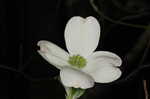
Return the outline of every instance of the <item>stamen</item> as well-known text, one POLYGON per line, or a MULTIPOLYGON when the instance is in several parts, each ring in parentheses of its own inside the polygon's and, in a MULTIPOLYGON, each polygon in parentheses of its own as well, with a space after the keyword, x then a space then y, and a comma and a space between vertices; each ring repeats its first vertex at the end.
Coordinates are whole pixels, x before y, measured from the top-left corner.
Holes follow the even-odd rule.
POLYGON ((82 68, 87 65, 85 64, 87 63, 85 58, 79 55, 74 55, 70 57, 69 58, 68 63, 75 67, 80 68, 82 68))

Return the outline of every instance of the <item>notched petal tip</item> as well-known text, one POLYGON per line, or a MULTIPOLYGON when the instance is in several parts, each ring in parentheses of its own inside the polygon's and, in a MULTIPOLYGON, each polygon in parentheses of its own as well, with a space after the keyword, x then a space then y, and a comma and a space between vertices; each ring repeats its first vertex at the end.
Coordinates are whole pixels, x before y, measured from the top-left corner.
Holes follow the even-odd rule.
POLYGON ((89 56, 89 55, 94 52, 93 51, 97 48, 100 37, 100 27, 99 23, 97 19, 91 16, 87 17, 88 18, 83 18, 79 16, 74 16, 76 17, 73 17, 67 22, 65 30, 65 38, 66 46, 70 54, 79 54, 85 57, 89 56))
POLYGON ((71 17, 69 21, 71 20, 78 19, 76 20, 81 19, 84 23, 87 19, 88 20, 92 19, 97 20, 95 17, 91 16, 85 17, 86 18, 79 16, 74 16, 72 17, 71 17))
MULTIPOLYGON (((87 20, 91 20, 92 22, 92 20, 96 22, 98 22, 97 19, 96 18, 92 16, 89 16, 85 18, 86 22, 87 20)), ((100 23, 98 23, 98 24, 99 24, 100 23)))
POLYGON ((68 56, 69 56, 67 52, 55 44, 51 42, 44 40, 42 40, 38 42, 37 45, 38 46, 41 48, 38 50, 37 51, 41 56, 51 64, 58 68, 59 70, 62 66, 63 67, 68 65, 67 59, 68 61, 68 56))
MULTIPOLYGON (((110 54, 110 58, 113 60, 112 63, 115 67, 120 67, 122 64, 122 60, 117 54, 109 52, 110 54)), ((111 61, 110 60, 110 62, 111 62, 111 61)))
POLYGON ((47 41, 43 40, 41 40, 37 42, 37 46, 40 47, 44 45, 44 43, 45 45, 47 41))
POLYGON ((104 69, 99 72, 95 72, 93 76, 94 77, 96 82, 99 83, 109 83, 113 82, 119 78, 120 78, 120 77, 122 73, 120 69, 115 67, 104 67, 106 68, 102 68, 104 69))
POLYGON ((47 47, 48 41, 44 40, 40 40, 42 41, 38 41, 37 45, 39 48, 38 52, 40 53, 44 53, 48 52, 48 48, 47 47))
POLYGON ((40 46, 38 47, 42 46, 46 46, 55 45, 51 42, 46 40, 41 40, 37 42, 37 46, 40 46))
POLYGON ((122 65, 122 60, 117 54, 110 52, 106 52, 105 51, 106 55, 107 53, 110 58, 111 59, 115 62, 111 62, 115 65, 114 66, 118 67, 122 65))

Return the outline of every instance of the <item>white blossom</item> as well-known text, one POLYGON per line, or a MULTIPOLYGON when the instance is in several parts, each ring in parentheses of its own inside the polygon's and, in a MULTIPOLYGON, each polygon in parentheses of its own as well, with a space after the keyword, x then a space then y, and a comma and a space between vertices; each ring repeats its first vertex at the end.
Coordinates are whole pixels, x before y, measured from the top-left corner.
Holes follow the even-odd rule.
POLYGON ((121 58, 117 55, 111 52, 105 51, 95 51, 98 45, 100 37, 100 26, 98 22, 95 18, 91 16, 84 19, 84 18, 77 16, 75 16, 70 19, 67 24, 65 30, 65 39, 66 45, 68 52, 67 52, 61 48, 51 42, 43 40, 42 40, 38 42, 38 46, 40 47, 40 50, 38 50, 39 54, 51 64, 53 65, 60 70, 60 75, 61 81, 65 87, 69 87, 80 88, 85 89, 93 87, 95 82, 100 83, 108 83, 113 81, 117 79, 121 76, 121 72, 119 68, 120 65, 121 67, 122 62, 121 58))

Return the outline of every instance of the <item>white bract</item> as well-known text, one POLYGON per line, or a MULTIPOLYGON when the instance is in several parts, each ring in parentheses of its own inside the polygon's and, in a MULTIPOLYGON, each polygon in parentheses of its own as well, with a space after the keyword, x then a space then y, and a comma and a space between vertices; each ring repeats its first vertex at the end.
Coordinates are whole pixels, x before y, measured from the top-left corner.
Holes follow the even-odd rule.
POLYGON ((100 83, 108 83, 113 81, 117 79, 121 76, 121 72, 119 68, 118 68, 122 63, 122 59, 121 61, 120 57, 113 53, 105 51, 95 51, 98 45, 100 36, 100 26, 98 22, 95 18, 91 16, 84 19, 84 18, 77 16, 75 16, 70 19, 67 24, 65 30, 65 38, 66 46, 68 50, 68 52, 67 52, 61 48, 51 42, 43 40, 38 42, 38 46, 40 47, 40 50, 38 50, 39 54, 51 64, 55 66, 56 68, 60 69, 60 75, 61 81, 65 87, 69 87, 80 88, 85 89, 93 87, 95 82, 100 83))

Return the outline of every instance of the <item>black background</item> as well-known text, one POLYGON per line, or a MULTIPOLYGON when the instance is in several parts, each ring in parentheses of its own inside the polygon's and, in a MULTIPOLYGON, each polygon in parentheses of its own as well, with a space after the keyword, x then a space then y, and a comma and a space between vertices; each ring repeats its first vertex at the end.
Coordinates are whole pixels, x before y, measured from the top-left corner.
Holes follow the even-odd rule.
POLYGON ((56 68, 47 63, 37 52, 38 47, 36 45, 37 41, 42 40, 48 40, 58 45, 66 50, 64 39, 64 33, 65 25, 69 19, 73 16, 81 16, 83 17, 92 16, 96 17, 99 21, 101 25, 101 37, 99 45, 97 50, 102 50, 109 51, 113 52, 117 54, 123 59, 123 63, 121 69, 123 73, 122 77, 116 81, 108 84, 96 84, 95 88, 88 89, 81 99, 145 99, 145 96, 143 84, 143 80, 147 80, 148 91, 150 92, 149 88, 150 56, 150 32, 149 28, 133 26, 126 25, 121 23, 123 22, 133 24, 138 24, 143 26, 149 26, 150 20, 150 0, 95 0, 94 4, 96 5, 102 14, 95 11, 88 0, 11 0, 13 1, 5 0, 0 0, 0 99, 65 99, 65 92, 62 85, 57 80, 53 79, 59 72, 56 68), (108 17, 115 20, 113 23, 108 17), (116 20, 123 21, 119 22, 116 20))

